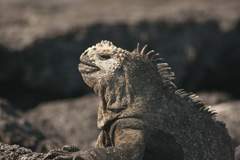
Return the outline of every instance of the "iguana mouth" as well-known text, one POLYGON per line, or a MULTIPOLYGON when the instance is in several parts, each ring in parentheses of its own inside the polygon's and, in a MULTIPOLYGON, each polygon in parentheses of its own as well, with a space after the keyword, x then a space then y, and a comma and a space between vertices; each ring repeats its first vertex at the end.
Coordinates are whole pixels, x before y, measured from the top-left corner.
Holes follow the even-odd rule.
POLYGON ((95 72, 101 69, 94 64, 86 61, 80 60, 79 67, 79 71, 80 69, 81 73, 87 74, 95 72))

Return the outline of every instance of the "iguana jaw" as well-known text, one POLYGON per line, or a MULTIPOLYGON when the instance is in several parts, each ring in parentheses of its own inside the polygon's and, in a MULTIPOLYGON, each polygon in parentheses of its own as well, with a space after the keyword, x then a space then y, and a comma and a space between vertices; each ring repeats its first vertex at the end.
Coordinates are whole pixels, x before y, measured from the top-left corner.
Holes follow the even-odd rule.
POLYGON ((94 73, 100 70, 101 69, 94 64, 86 61, 84 61, 80 59, 79 68, 80 72, 83 74, 89 74, 94 73))

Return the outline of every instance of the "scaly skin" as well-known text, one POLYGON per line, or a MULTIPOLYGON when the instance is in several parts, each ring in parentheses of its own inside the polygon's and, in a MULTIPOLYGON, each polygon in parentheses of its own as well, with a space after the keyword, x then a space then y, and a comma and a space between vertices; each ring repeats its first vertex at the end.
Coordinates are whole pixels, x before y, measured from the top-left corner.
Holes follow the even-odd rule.
POLYGON ((233 160, 234 154, 230 138, 223 124, 215 120, 213 111, 212 112, 198 100, 196 95, 187 93, 183 90, 177 88, 173 82, 174 75, 167 63, 164 63, 157 53, 153 51, 145 52, 146 46, 141 50, 137 49, 131 52, 118 48, 108 41, 102 41, 86 50, 80 57, 79 69, 86 84, 94 90, 101 98, 101 102, 98 109, 98 126, 101 130, 96 147, 87 151, 75 152, 66 156, 57 156, 57 159, 72 159, 73 157, 86 160, 155 160, 159 159, 170 160, 233 160))

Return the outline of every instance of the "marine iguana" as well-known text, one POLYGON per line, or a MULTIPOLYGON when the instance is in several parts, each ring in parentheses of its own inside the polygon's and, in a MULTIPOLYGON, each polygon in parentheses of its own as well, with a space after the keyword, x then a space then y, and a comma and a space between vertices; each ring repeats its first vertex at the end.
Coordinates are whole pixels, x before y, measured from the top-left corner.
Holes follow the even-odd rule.
POLYGON ((141 50, 139 46, 132 52, 116 47, 112 42, 106 41, 102 41, 84 51, 80 58, 79 69, 84 80, 88 86, 92 88, 100 96, 101 100, 98 110, 98 117, 97 124, 101 131, 96 144, 95 148, 84 151, 71 153, 67 155, 58 156, 54 159, 66 159, 103 160, 155 160, 159 159, 170 160, 234 160, 234 153, 230 138, 224 125, 215 119, 215 113, 202 103, 200 102, 195 94, 185 92, 183 89, 178 89, 174 83, 174 74, 168 64, 163 61, 158 53, 155 53, 153 50, 146 52, 146 45, 141 50))

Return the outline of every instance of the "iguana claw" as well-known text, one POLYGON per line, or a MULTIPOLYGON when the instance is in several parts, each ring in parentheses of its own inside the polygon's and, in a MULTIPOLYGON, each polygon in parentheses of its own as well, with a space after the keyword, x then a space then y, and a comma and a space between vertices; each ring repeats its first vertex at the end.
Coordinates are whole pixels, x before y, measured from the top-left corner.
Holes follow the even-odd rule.
POLYGON ((76 146, 72 145, 66 145, 62 147, 63 152, 64 151, 71 152, 77 152, 81 150, 76 146))

